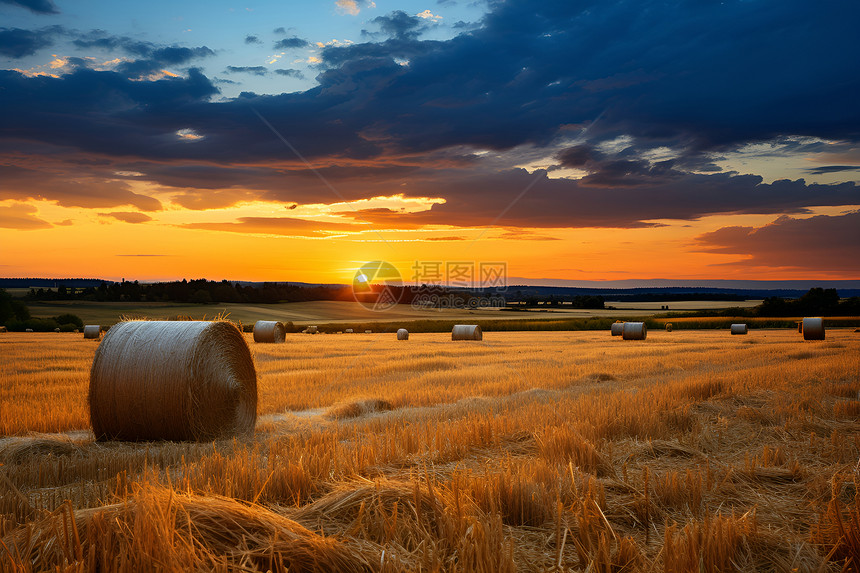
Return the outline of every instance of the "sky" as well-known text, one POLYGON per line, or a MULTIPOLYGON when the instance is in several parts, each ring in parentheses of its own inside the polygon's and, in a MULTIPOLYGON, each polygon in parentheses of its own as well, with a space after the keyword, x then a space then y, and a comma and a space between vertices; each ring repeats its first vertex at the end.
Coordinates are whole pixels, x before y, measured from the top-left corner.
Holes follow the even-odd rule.
POLYGON ((128 3, 50 0, 0 0, 0 277, 86 277, 147 280, 195 278, 346 283, 366 261, 389 260, 407 280, 421 282, 426 263, 504 264, 508 275, 523 280, 611 281, 635 279, 823 280, 860 278, 860 59, 860 3, 804 0, 395 1, 244 2, 208 1, 128 3))

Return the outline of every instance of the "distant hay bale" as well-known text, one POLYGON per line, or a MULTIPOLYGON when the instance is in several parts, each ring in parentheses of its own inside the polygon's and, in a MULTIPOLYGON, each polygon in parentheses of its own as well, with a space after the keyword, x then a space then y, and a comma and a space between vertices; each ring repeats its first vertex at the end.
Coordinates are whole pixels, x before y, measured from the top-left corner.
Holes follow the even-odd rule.
POLYGON ((673 324, 671 323, 666 323, 665 328, 666 331, 668 332, 672 332, 673 328, 673 324))
POLYGON ((614 336, 622 336, 623 326, 624 323, 620 321, 617 321, 611 325, 611 335, 614 336))
POLYGON ((623 324, 622 335, 623 340, 642 340, 646 339, 647 333, 647 328, 644 322, 626 322, 623 324))
POLYGON ((397 330, 397 340, 408 340, 409 338, 409 334, 408 330, 402 328, 397 330))
POLYGON ((206 441, 253 433, 256 419, 257 389, 256 371, 247 343, 236 326, 229 322, 175 321, 124 321, 111 328, 97 349, 91 369, 88 400, 93 431, 98 440, 112 439, 131 441, 158 440, 183 441, 187 440, 206 441))
POLYGON ((369 329, 364 331, 366 332, 364 333, 368 333, 368 334, 373 332, 373 331, 369 329))
POLYGON ((274 321, 261 321, 255 322, 253 330, 253 338, 256 343, 281 343, 285 342, 285 328, 282 322, 274 321))
POLYGON ((308 326, 307 328, 307 332, 310 334, 316 334, 319 332, 317 326, 308 326))
POLYGON ((482 331, 480 325, 455 325, 452 330, 452 340, 482 340, 482 331))
POLYGON ((344 333, 352 333, 354 332, 352 328, 345 329, 344 333))
POLYGON ((743 335, 747 334, 748 330, 747 324, 735 323, 736 324, 731 324, 730 329, 730 333, 733 335, 743 335))
POLYGON ((25 332, 29 332, 30 333, 34 332, 34 330, 30 328, 25 329, 25 332))
POLYGON ((802 319, 802 332, 804 340, 825 340, 825 330, 822 317, 808 317, 802 319))
POLYGON ((84 339, 99 339, 101 330, 99 325, 86 325, 83 329, 84 339))

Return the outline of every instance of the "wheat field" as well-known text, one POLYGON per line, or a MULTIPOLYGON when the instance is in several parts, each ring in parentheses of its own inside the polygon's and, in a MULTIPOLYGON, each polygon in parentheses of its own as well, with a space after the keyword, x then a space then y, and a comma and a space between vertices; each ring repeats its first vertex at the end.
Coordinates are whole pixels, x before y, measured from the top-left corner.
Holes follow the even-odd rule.
POLYGON ((251 346, 259 377, 258 423, 254 439, 206 443, 96 443, 90 433, 86 402, 89 368, 98 342, 70 334, 1 334, 0 347, 0 569, 11 571, 130 571, 155 570, 278 571, 860 571, 860 497, 856 485, 860 468, 860 335, 851 329, 828 329, 827 341, 807 342, 790 330, 751 330, 747 336, 730 336, 727 331, 652 332, 646 341, 624 341, 605 332, 485 332, 484 341, 452 342, 449 334, 416 334, 399 343, 392 334, 288 335, 286 344, 251 346))

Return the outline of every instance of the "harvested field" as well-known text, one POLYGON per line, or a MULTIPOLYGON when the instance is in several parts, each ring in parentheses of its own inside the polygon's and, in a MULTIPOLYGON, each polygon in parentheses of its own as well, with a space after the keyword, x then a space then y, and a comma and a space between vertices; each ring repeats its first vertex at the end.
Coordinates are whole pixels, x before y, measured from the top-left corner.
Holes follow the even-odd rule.
POLYGON ((0 523, 2 568, 21 571, 75 568, 126 572, 157 567, 188 570, 393 571, 792 571, 840 571, 860 568, 860 517, 856 485, 860 447, 860 336, 851 329, 828 328, 826 341, 804 341, 795 331, 754 329, 742 338, 721 331, 652 331, 644 341, 625 341, 607 332, 485 332, 483 341, 453 344, 448 333, 411 333, 408 345, 383 332, 359 337, 288 334, 285 345, 250 345, 259 377, 258 422, 254 437, 202 443, 97 443, 90 431, 86 401, 89 371, 96 345, 73 334, 7 333, 0 340, 0 523))

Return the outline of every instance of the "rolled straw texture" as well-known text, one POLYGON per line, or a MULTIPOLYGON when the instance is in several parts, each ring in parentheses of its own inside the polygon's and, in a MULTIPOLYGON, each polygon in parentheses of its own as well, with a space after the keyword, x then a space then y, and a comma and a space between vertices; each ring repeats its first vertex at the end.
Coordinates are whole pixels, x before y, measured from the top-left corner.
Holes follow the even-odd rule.
POLYGON ((131 321, 119 323, 111 328, 97 349, 90 372, 89 401, 91 422, 96 439, 137 440, 207 441, 252 433, 256 422, 257 382, 255 367, 245 339, 236 326, 228 322, 176 321, 131 321))
POLYGON ((99 338, 100 334, 100 325, 86 325, 83 329, 84 339, 94 339, 99 338))
POLYGON ((285 328, 282 322, 274 321, 257 321, 254 326, 253 333, 254 341, 258 343, 281 343, 285 341, 285 328))
POLYGON ((455 325, 452 330, 452 340, 482 340, 482 328, 478 325, 455 325))
POLYGON ((623 324, 622 335, 623 340, 642 340, 646 339, 647 333, 647 326, 642 322, 626 322, 623 324))

